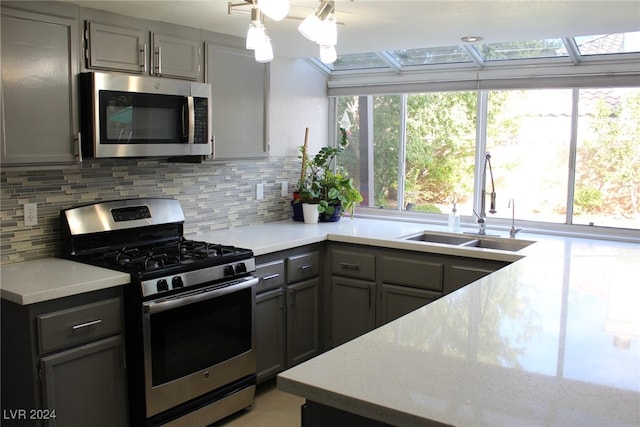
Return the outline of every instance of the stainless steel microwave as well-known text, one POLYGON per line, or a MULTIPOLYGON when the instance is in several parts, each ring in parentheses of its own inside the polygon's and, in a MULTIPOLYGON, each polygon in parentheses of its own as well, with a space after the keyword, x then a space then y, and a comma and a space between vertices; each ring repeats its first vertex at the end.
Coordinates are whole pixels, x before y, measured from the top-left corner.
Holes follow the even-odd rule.
POLYGON ((208 155, 212 153, 211 118, 211 84, 159 78, 91 72, 80 74, 81 118, 81 155, 87 157, 134 157, 208 155))

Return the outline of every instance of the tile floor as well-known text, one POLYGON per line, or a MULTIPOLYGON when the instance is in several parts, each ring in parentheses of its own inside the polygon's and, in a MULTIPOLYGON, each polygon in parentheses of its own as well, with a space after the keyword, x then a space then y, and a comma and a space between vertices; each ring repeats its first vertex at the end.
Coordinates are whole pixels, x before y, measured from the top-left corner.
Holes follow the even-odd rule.
POLYGON ((300 407, 304 403, 304 399, 278 390, 276 386, 276 380, 274 379, 259 385, 256 392, 256 397, 251 408, 230 416, 212 425, 212 427, 300 427, 301 423, 300 414, 300 407))

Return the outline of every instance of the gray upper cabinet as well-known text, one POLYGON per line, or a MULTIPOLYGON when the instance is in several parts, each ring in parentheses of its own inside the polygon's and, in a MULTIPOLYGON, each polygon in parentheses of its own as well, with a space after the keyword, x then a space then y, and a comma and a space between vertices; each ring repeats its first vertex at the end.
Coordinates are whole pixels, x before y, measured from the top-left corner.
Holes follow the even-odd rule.
POLYGON ((76 157, 78 124, 76 84, 75 76, 78 71, 78 10, 62 6, 56 9, 57 14, 47 14, 9 8, 3 3, 1 21, 1 52, 2 74, 0 112, 1 161, 3 165, 34 165, 74 162, 76 157))
POLYGON ((147 32, 139 29, 127 28, 86 21, 85 26, 85 53, 86 67, 90 69, 121 71, 132 73, 147 73, 147 32))
POLYGON ((151 73, 156 76, 180 78, 194 80, 200 79, 201 65, 201 44, 199 39, 191 39, 176 37, 155 32, 151 33, 152 45, 152 64, 151 73))
POLYGON ((256 63, 252 55, 243 51, 207 44, 207 51, 206 81, 212 84, 213 111, 212 126, 214 137, 214 159, 260 158, 268 156, 266 117, 268 97, 268 65, 256 63))

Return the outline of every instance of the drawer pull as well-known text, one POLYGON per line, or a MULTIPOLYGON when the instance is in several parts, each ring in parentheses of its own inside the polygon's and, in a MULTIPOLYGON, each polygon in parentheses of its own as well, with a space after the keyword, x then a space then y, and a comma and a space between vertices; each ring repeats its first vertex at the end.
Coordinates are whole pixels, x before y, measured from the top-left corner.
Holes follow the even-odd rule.
POLYGON ((102 323, 102 319, 98 319, 96 320, 80 324, 75 325, 71 328, 74 330, 77 330, 88 327, 96 325, 102 323))
POLYGON ((313 268, 313 264, 308 264, 310 265, 303 265, 298 268, 302 271, 303 271, 313 268))
POLYGON ((354 270, 359 271, 360 269, 360 265, 351 263, 341 262, 340 264, 341 268, 349 270, 354 270))
POLYGON ((279 273, 275 273, 267 276, 262 277, 262 280, 265 281, 277 278, 281 275, 279 273))

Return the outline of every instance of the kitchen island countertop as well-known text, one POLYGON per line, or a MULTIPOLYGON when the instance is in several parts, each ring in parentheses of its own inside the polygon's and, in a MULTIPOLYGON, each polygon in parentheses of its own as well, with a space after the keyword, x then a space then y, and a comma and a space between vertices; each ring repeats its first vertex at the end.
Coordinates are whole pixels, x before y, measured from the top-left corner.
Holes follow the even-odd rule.
POLYGON ((514 254, 500 251, 460 252, 456 249, 405 241, 398 238, 426 229, 446 230, 442 227, 411 223, 343 219, 337 224, 306 225, 286 222, 248 227, 206 236, 253 248, 257 255, 291 247, 292 240, 302 245, 327 240, 512 261, 518 261, 428 305, 278 375, 278 388, 321 404, 394 425, 521 426, 638 426, 640 422, 640 312, 637 308, 640 294, 637 278, 640 271, 640 246, 636 244, 547 235, 521 234, 519 238, 538 240, 536 244, 514 254))

